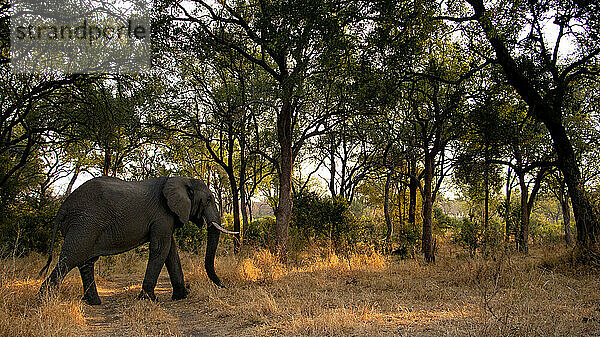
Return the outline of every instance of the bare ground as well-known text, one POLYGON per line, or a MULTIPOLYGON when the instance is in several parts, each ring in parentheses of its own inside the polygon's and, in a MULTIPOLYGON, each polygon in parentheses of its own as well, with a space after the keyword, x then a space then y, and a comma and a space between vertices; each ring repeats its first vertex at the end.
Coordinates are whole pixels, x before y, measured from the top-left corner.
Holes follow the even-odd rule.
POLYGON ((155 291, 159 302, 155 304, 169 314, 166 318, 159 316, 149 329, 135 329, 136 322, 123 316, 132 310, 140 310, 140 307, 153 307, 155 303, 139 303, 135 296, 140 290, 140 280, 135 277, 124 275, 112 276, 110 280, 103 280, 97 287, 102 300, 102 304, 97 306, 84 305, 85 323, 85 332, 86 336, 110 337, 123 336, 130 332, 132 336, 141 331, 145 335, 175 334, 182 336, 218 336, 210 327, 208 321, 204 327, 201 321, 202 315, 185 301, 171 301, 171 285, 165 270, 160 277, 155 291))

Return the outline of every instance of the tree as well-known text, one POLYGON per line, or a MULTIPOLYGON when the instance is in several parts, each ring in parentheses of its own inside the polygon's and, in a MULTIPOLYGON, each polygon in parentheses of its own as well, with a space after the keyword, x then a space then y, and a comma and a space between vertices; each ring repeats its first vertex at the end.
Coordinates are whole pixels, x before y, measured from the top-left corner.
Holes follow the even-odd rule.
MULTIPOLYGON (((299 118, 299 107, 305 82, 317 71, 330 61, 336 60, 336 56, 347 47, 344 28, 353 17, 354 5, 346 2, 333 0, 325 2, 289 0, 285 1, 249 3, 242 2, 231 5, 225 2, 213 3, 195 0, 196 7, 189 10, 180 4, 176 4, 179 12, 174 21, 187 23, 196 28, 205 41, 217 50, 234 52, 260 67, 270 76, 276 87, 279 106, 276 116, 276 125, 278 145, 277 167, 279 186, 276 214, 276 234, 278 255, 284 262, 287 257, 287 245, 292 206, 291 192, 294 161, 305 140, 313 134, 302 132, 295 142, 294 136, 299 118)), ((315 131, 325 124, 325 118, 316 118, 310 128, 315 131)))
POLYGON ((192 115, 191 128, 195 131, 191 136, 196 137, 202 140, 210 158, 225 171, 230 187, 234 227, 234 231, 239 233, 235 235, 234 252, 239 253, 243 232, 241 225, 240 213, 242 213, 244 225, 248 224, 246 203, 248 199, 246 195, 247 171, 249 163, 252 158, 249 154, 253 149, 252 135, 254 131, 252 111, 249 106, 253 104, 255 99, 259 100, 263 97, 252 97, 253 87, 258 81, 252 79, 256 77, 252 67, 247 60, 230 54, 215 58, 219 60, 214 64, 207 58, 202 64, 209 69, 199 73, 192 70, 191 79, 191 84, 194 88, 198 105, 205 106, 205 113, 192 115))
POLYGON ((73 97, 68 107, 77 122, 66 132, 68 137, 92 147, 87 150, 92 154, 97 156, 96 164, 102 175, 111 176, 116 176, 123 173, 127 159, 137 149, 151 142, 154 132, 150 127, 141 125, 143 118, 148 118, 150 110, 150 102, 154 96, 153 87, 141 79, 114 77, 81 86, 73 92, 73 97))
POLYGON ((45 142, 45 137, 52 133, 60 133, 73 122, 72 116, 55 108, 66 102, 68 95, 68 89, 72 89, 74 85, 80 85, 89 81, 94 80, 78 75, 73 75, 60 77, 48 75, 19 75, 11 74, 9 66, 1 66, 0 70, 2 74, 0 84, 2 91, 0 125, 0 156, 5 164, 0 174, 0 188, 3 188, 10 178, 14 178, 27 163, 39 145, 45 142))
POLYGON ((566 248, 573 245, 573 237, 571 227, 571 211, 568 198, 568 194, 565 182, 560 173, 560 171, 554 171, 549 174, 549 179, 547 179, 546 184, 547 184, 546 189, 549 190, 556 199, 559 202, 563 219, 563 228, 566 248))
MULTIPOLYGON (((471 98, 475 105, 468 118, 470 131, 463 136, 464 148, 457 172, 458 181, 465 184, 475 186, 479 183, 483 183, 484 201, 484 231, 487 231, 489 215, 488 207, 490 186, 499 181, 499 176, 493 167, 499 164, 508 166, 518 179, 521 193, 521 208, 519 232, 515 237, 518 249, 527 252, 528 246, 529 220, 534 201, 541 186, 542 180, 553 163, 553 152, 544 144, 548 143, 547 135, 539 123, 527 114, 527 106, 503 83, 482 77, 481 85, 471 98), (484 171, 476 170, 473 164, 479 160, 484 171)), ((507 201, 511 190, 510 181, 507 181, 507 201)), ((505 207, 505 218, 510 214, 508 206, 505 207)), ((492 73, 481 76, 495 75, 492 73)))
POLYGON ((423 170, 420 175, 423 179, 420 187, 423 203, 423 217, 422 249, 426 262, 435 262, 435 255, 433 243, 433 205, 443 178, 446 174, 445 157, 446 146, 460 134, 462 119, 464 92, 460 85, 445 84, 435 79, 453 76, 445 72, 449 70, 432 60, 426 72, 433 76, 417 84, 414 100, 420 105, 411 107, 415 135, 423 158, 423 170))
POLYGON ((565 124, 565 104, 572 94, 572 88, 579 81, 589 78, 597 78, 600 74, 598 67, 600 48, 596 43, 600 29, 596 14, 600 9, 599 5, 593 2, 559 1, 520 1, 516 2, 502 1, 495 3, 493 9, 487 9, 482 0, 465 0, 472 8, 472 16, 457 18, 445 16, 441 18, 463 23, 474 21, 478 24, 471 32, 475 35, 482 35, 489 43, 495 56, 495 61, 501 67, 508 82, 528 105, 532 115, 544 124, 549 131, 554 149, 557 155, 557 164, 565 178, 573 209, 577 226, 577 243, 585 247, 596 243, 600 228, 597 215, 586 194, 575 152, 565 124), (558 31, 553 42, 548 42, 548 36, 544 34, 549 15, 556 19, 551 22, 558 31), (565 55, 565 46, 568 42, 576 45, 576 52, 571 55, 565 55), (528 33, 527 39, 519 39, 518 34, 524 31, 528 33))

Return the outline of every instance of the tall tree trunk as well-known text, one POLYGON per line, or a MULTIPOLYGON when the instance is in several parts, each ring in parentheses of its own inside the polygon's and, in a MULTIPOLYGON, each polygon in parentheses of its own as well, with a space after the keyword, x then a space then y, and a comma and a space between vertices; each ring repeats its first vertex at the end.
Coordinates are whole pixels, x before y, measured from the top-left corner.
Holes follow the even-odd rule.
POLYGON ((512 193, 511 184, 511 169, 509 165, 508 169, 506 185, 506 190, 505 213, 505 242, 508 242, 510 238, 510 222, 511 212, 510 208, 511 204, 511 191, 512 193))
POLYGON ((102 172, 102 175, 105 176, 110 176, 111 160, 111 152, 109 148, 105 146, 104 157, 102 172))
POLYGON ((528 245, 529 223, 528 196, 528 189, 524 173, 518 172, 519 181, 521 192, 521 198, 520 227, 518 243, 518 250, 527 253, 528 251, 528 245))
POLYGON ((561 184, 560 196, 559 203, 560 201, 563 217, 563 224, 565 236, 565 244, 567 248, 573 245, 573 240, 570 223, 570 210, 567 190, 566 190, 564 181, 562 181, 561 184))
POLYGON ((424 170, 423 203, 423 211, 422 209, 423 219, 422 244, 423 253, 426 262, 435 262, 435 257, 433 243, 433 211, 432 213, 433 205, 432 185, 433 179, 433 159, 430 153, 425 153, 424 170))
POLYGON ((384 212, 387 231, 386 232, 386 241, 391 242, 393 231, 391 218, 390 213, 390 190, 392 174, 388 172, 386 180, 384 191, 384 212))
POLYGON ((219 207, 220 217, 222 218, 225 212, 224 209, 223 195, 221 187, 217 184, 215 184, 215 188, 217 193, 217 198, 219 207))
POLYGON ((577 229, 577 243, 587 247, 597 242, 598 236, 600 229, 597 216, 594 212, 594 208, 590 201, 586 196, 579 168, 577 165, 575 154, 559 115, 558 120, 552 119, 544 123, 548 128, 552 138, 554 147, 557 154, 559 168, 563 174, 564 178, 571 201, 577 229))
POLYGON ((404 224, 405 208, 405 191, 406 187, 403 183, 399 183, 398 186, 397 190, 398 196, 398 201, 397 199, 398 204, 399 220, 400 224, 404 224))
POLYGON ((248 197, 248 211, 249 221, 250 223, 254 220, 253 215, 252 206, 252 202, 251 197, 248 197))
POLYGON ((416 161, 412 160, 411 163, 411 167, 409 187, 409 201, 408 218, 408 222, 413 230, 416 228, 416 206, 417 198, 418 182, 414 176, 416 176, 416 161))
POLYGON ((489 195, 489 161, 488 148, 486 144, 485 155, 484 181, 484 228, 484 250, 486 250, 489 242, 489 195))
POLYGON ((335 139, 331 139, 330 150, 330 173, 331 175, 329 183, 329 189, 332 197, 337 195, 336 194, 336 187, 335 183, 336 171, 335 152, 336 153, 335 139))
POLYGON ((238 233, 234 235, 234 253, 238 254, 240 250, 241 242, 240 214, 240 198, 234 173, 231 169, 227 173, 229 181, 232 194, 232 209, 234 226, 233 231, 238 232, 238 233))
POLYGON ((248 208, 247 200, 248 198, 246 194, 245 184, 241 183, 240 186, 240 199, 241 203, 242 223, 242 231, 240 231, 241 236, 241 240, 243 240, 244 235, 243 234, 247 229, 249 225, 248 208))
POLYGON ((292 92, 291 88, 287 88, 284 82, 284 98, 282 107, 277 119, 278 142, 280 147, 279 198, 277 208, 275 213, 276 217, 276 236, 277 254, 280 262, 287 263, 289 227, 293 205, 292 198, 292 184, 293 164, 292 141, 292 121, 293 109, 291 100, 292 92))
MULTIPOLYGON (((246 189, 246 170, 247 166, 246 149, 246 143, 245 136, 244 133, 239 141, 240 149, 240 161, 239 180, 240 202, 241 211, 242 217, 242 227, 239 232, 240 240, 240 245, 244 237, 245 232, 248 227, 247 200, 246 189)), ((241 132, 245 133, 245 128, 243 128, 241 132)))

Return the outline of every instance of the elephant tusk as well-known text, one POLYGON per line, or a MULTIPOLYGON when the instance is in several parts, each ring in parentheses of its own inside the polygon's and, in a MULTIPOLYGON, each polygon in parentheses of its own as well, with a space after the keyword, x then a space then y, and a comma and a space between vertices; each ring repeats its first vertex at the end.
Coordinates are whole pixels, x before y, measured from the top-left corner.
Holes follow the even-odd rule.
POLYGON ((212 225, 216 228, 224 233, 229 234, 236 235, 240 233, 238 232, 230 231, 225 229, 215 222, 211 222, 212 225))

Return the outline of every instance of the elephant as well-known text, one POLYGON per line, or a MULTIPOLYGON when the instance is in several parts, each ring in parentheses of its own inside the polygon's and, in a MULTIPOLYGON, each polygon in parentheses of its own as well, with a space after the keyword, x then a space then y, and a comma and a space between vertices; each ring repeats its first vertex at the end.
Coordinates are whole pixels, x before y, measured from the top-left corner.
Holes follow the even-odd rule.
POLYGON ((43 282, 39 293, 43 294, 54 288, 58 287, 68 272, 75 267, 79 268, 84 290, 83 300, 92 306, 101 304, 94 279, 94 264, 100 256, 115 255, 132 249, 149 241, 149 258, 139 298, 157 300, 154 291, 160 271, 166 265, 173 289, 172 300, 185 299, 190 292, 185 285, 179 256, 173 234, 175 229, 191 221, 201 227, 204 219, 207 224, 207 244, 205 258, 205 270, 210 280, 220 287, 225 287, 215 272, 214 265, 215 255, 219 240, 220 232, 238 234, 227 230, 220 226, 220 216, 213 196, 206 184, 199 180, 181 177, 160 177, 137 182, 131 182, 112 177, 102 176, 87 181, 71 193, 62 204, 55 218, 49 255, 47 262, 40 272, 41 276, 48 268, 52 260, 52 252, 58 228, 63 235, 64 239, 58 261, 50 276, 43 282))

